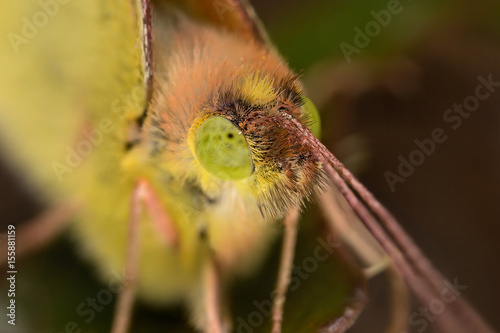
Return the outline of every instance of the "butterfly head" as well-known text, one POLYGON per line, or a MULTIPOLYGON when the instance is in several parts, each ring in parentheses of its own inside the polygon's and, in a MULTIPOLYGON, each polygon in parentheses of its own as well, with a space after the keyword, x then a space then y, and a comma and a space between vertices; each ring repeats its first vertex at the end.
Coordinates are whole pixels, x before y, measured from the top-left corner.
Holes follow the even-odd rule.
POLYGON ((300 207, 304 199, 316 191, 321 181, 321 164, 307 146, 303 144, 297 134, 279 125, 282 118, 290 118, 307 125, 317 136, 319 131, 317 112, 313 105, 303 94, 295 76, 289 75, 274 77, 268 74, 257 73, 246 76, 238 81, 222 86, 205 105, 191 127, 189 133, 191 148, 196 158, 196 162, 209 174, 219 181, 238 183, 256 198, 263 215, 267 217, 281 217, 292 207, 300 207))
POLYGON ((230 188, 236 193, 255 203, 265 218, 283 217, 291 207, 300 207, 304 200, 317 190, 322 178, 321 164, 310 147, 304 144, 301 132, 290 130, 280 123, 288 117, 310 129, 314 135, 319 136, 319 118, 315 107, 305 95, 297 77, 277 55, 266 47, 206 28, 197 31, 192 36, 203 36, 190 38, 185 27, 181 38, 171 38, 176 54, 157 61, 156 85, 151 106, 151 113, 145 123, 147 139, 154 154, 158 153, 171 173, 197 187, 210 198, 220 197, 222 192, 230 188))

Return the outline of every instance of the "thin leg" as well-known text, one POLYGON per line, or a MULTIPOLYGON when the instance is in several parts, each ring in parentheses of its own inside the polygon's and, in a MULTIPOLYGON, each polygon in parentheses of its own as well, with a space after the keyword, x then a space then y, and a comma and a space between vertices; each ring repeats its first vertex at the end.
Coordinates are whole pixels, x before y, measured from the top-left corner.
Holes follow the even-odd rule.
POLYGON ((178 234, 172 220, 162 205, 157 195, 148 181, 144 179, 139 179, 133 190, 131 200, 129 223, 129 230, 125 266, 125 283, 119 295, 115 311, 115 315, 112 328, 112 333, 125 333, 128 331, 130 324, 134 299, 139 271, 139 228, 143 203, 150 217, 153 224, 157 229, 164 240, 169 246, 174 247, 178 244, 178 234))
POLYGON ((162 238, 169 246, 173 248, 177 247, 179 239, 178 238, 178 233, 172 219, 161 203, 157 194, 147 180, 140 180, 141 184, 143 187, 142 195, 141 199, 142 199, 150 216, 154 226, 157 230, 162 238))
POLYGON ((388 328, 386 330, 387 333, 398 333, 406 331, 409 313, 409 293, 404 281, 393 265, 390 259, 381 248, 360 222, 355 214, 350 209, 344 208, 347 204, 341 195, 333 187, 321 195, 322 208, 332 232, 337 234, 348 244, 365 266, 363 272, 367 278, 371 278, 385 270, 387 271, 391 290, 390 321, 388 328))
POLYGON ((207 324, 205 330, 206 333, 220 333, 224 332, 223 330, 221 318, 221 278, 215 261, 213 257, 209 258, 204 271, 203 282, 204 298, 203 296, 204 304, 204 308, 206 312, 207 324))
POLYGON ((129 221, 129 225, 128 244, 125 265, 125 279, 124 284, 119 294, 115 310, 115 314, 111 332, 114 333, 127 333, 130 325, 136 287, 139 262, 139 225, 141 214, 141 199, 145 190, 144 186, 142 182, 138 182, 134 188, 132 193, 130 214, 129 221))
POLYGON ((331 232, 340 236, 344 242, 348 244, 365 266, 363 270, 366 277, 370 278, 386 270, 388 274, 391 291, 391 314, 389 326, 386 330, 387 333, 398 333, 406 331, 409 312, 409 293, 404 281, 393 265, 390 259, 363 226, 351 210, 344 208, 347 204, 341 195, 333 188, 329 188, 321 197, 322 207, 324 215, 329 223, 331 232))
POLYGON ((362 309, 351 309, 350 307, 346 307, 343 314, 332 323, 323 329, 322 331, 330 333, 343 333, 353 325, 358 317, 362 309))
MULTIPOLYGON (((26 254, 34 251, 49 243, 64 230, 71 220, 71 217, 75 215, 79 207, 79 206, 76 202, 68 201, 49 209, 30 221, 27 222, 16 230, 16 236, 17 240, 16 245, 16 255, 18 258, 26 254)), ((2 249, 0 259, 0 266, 4 266, 7 261, 7 242, 0 241, 2 249)))
POLYGON ((356 255, 363 263, 363 270, 365 275, 370 278, 380 273, 390 266, 391 261, 384 251, 369 232, 361 223, 358 218, 352 211, 343 197, 336 188, 331 187, 320 196, 322 210, 330 228, 331 232, 339 237, 353 250, 356 255))
POLYGON ((294 257, 297 234, 297 226, 299 218, 299 211, 294 209, 295 210, 290 211, 284 222, 285 228, 278 278, 274 295, 273 313, 272 318, 273 323, 272 330, 273 333, 279 333, 281 332, 286 295, 290 281, 294 257))
POLYGON ((390 288, 391 286, 391 303, 390 320, 388 328, 386 329, 386 333, 397 333, 406 332, 408 328, 408 320, 410 312, 410 296, 409 291, 402 277, 392 263, 388 269, 390 288))

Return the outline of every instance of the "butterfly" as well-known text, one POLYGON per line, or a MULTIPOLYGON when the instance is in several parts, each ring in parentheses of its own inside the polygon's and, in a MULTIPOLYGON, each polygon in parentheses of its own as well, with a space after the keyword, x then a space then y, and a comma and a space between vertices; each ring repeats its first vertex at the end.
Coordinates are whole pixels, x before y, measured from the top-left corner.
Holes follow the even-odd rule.
MULTIPOLYGON (((26 4, 11 5, 15 13, 31 11, 31 15, 23 16, 17 32, 9 31, 6 50, 1 59, 7 77, 14 78, 0 96, 3 141, 16 144, 4 147, 13 165, 20 168, 27 182, 56 208, 49 213, 48 221, 74 219, 73 233, 84 256, 94 261, 102 279, 111 280, 118 271, 124 284, 117 301, 113 332, 126 332, 130 324, 134 295, 154 304, 187 303, 191 325, 200 331, 225 332, 233 328, 228 293, 232 278, 253 274, 262 264, 277 234, 275 226, 284 218, 283 248, 272 306, 272 331, 281 332, 286 295, 293 282, 292 266, 299 213, 305 201, 318 197, 326 212, 336 196, 325 190, 332 184, 388 255, 403 278, 423 303, 428 303, 442 290, 444 278, 429 263, 391 215, 317 138, 319 134, 317 113, 297 75, 291 71, 272 45, 251 7, 242 1, 158 3, 153 10, 149 1, 105 1, 81 4, 53 0, 30 6, 26 4), (69 27, 74 42, 47 49, 43 36, 69 27), (17 90, 28 81, 34 87, 33 100, 19 100, 17 90), (98 23, 90 26, 74 24, 70 11, 80 11, 84 20, 98 23), (34 60, 32 67, 19 69, 34 60), (54 96, 55 86, 61 92, 54 96)), ((491 330, 460 297, 448 315, 440 317, 434 324, 446 331, 491 330)), ((348 327, 340 320, 326 325, 341 332, 348 327)), ((7 20, 4 24, 6 31, 17 23, 7 20)), ((346 311, 343 320, 354 316, 346 311)))

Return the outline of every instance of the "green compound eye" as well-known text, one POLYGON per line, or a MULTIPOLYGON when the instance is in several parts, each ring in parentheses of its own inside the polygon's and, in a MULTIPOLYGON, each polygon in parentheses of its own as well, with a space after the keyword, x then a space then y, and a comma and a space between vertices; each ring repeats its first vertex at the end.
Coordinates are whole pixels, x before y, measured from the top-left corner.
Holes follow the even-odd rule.
POLYGON ((254 168, 251 158, 251 154, 245 138, 239 129, 230 121, 226 118, 215 116, 204 121, 197 130, 194 141, 194 146, 197 159, 206 170, 214 176, 224 180, 240 180, 246 178, 252 174, 254 168))
POLYGON ((309 127, 309 129, 316 138, 320 139, 321 133, 321 122, 319 113, 315 106, 309 98, 305 97, 304 99, 305 101, 303 107, 303 112, 308 115, 308 116, 312 122, 312 123, 309 127))

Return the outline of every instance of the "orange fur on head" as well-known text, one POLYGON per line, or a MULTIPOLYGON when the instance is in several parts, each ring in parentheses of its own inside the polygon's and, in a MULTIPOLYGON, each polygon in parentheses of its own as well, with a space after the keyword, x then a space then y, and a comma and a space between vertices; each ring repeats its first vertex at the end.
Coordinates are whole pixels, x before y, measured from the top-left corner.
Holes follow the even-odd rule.
POLYGON ((145 126, 146 139, 150 144, 152 154, 161 154, 165 165, 171 173, 196 184, 210 196, 217 196, 224 185, 222 181, 210 175, 196 160, 193 146, 193 138, 196 130, 203 121, 212 116, 223 116, 239 127, 247 139, 255 167, 255 174, 235 185, 242 191, 253 195, 257 200, 259 209, 266 218, 282 217, 291 207, 299 207, 304 199, 317 189, 321 179, 320 164, 306 148, 297 145, 294 136, 275 125, 272 118, 284 112, 305 123, 309 121, 303 110, 303 93, 297 77, 273 51, 257 43, 244 41, 234 35, 190 22, 180 18, 175 25, 166 25, 167 34, 155 38, 171 38, 157 53, 163 56, 155 61, 158 66, 153 99, 145 126))

